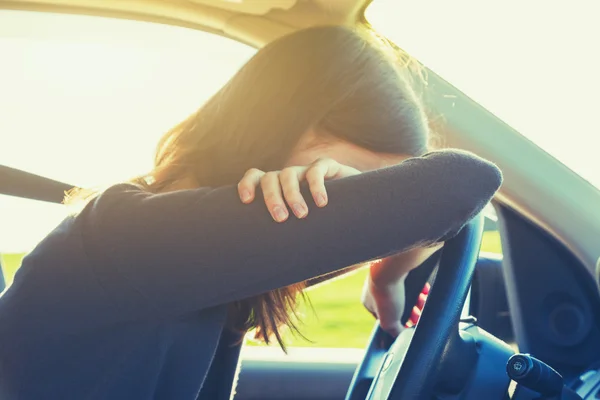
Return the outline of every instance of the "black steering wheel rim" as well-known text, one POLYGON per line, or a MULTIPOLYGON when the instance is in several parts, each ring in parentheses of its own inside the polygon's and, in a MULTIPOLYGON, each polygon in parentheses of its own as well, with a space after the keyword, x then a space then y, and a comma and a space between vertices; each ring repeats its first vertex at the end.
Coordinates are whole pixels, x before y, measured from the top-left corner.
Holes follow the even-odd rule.
MULTIPOLYGON (((446 242, 442 252, 436 278, 421 316, 412 336, 409 347, 404 354, 388 354, 384 363, 389 365, 389 357, 401 358, 399 370, 389 369, 379 374, 394 374, 393 381, 389 376, 385 379, 381 379, 381 375, 373 381, 367 400, 372 399, 372 395, 378 394, 377 399, 398 400, 431 398, 436 383, 440 380, 441 361, 445 352, 450 351, 451 344, 458 342, 460 318, 469 291, 477 260, 483 232, 483 215, 478 215, 469 222, 456 237, 446 242)), ((368 346, 365 358, 357 369, 346 399, 356 399, 355 391, 362 374, 366 373, 368 365, 374 363, 369 358, 371 351, 382 344, 373 341, 381 341, 386 335, 377 327, 368 346)))

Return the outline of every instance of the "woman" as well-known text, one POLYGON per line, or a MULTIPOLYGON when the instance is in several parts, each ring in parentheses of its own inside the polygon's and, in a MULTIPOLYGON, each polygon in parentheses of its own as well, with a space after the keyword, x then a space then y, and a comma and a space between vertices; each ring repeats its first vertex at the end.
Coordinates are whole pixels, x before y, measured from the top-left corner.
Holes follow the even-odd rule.
POLYGON ((296 296, 312 280, 370 260, 385 259, 372 266, 366 294, 372 311, 387 318, 386 328, 397 334, 397 315, 404 298, 396 292, 406 272, 417 265, 486 205, 501 183, 500 171, 490 163, 464 152, 446 151, 427 155, 428 127, 423 109, 405 74, 380 40, 370 34, 340 27, 318 27, 291 34, 264 47, 217 93, 194 114, 165 135, 158 147, 155 169, 130 183, 117 185, 88 197, 86 208, 57 227, 26 258, 13 283, 0 300, 0 399, 197 399, 229 398, 242 334, 255 327, 260 338, 281 340, 280 326, 291 325, 296 296))

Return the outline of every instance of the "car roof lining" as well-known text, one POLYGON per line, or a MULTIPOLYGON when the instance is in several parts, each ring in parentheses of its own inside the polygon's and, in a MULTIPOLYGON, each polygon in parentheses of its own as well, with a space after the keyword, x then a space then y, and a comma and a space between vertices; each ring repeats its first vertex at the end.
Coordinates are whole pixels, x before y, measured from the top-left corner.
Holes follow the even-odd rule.
POLYGON ((99 16, 147 21, 187 27, 217 33, 259 48, 278 37, 295 30, 315 25, 330 24, 353 24, 358 20, 363 18, 364 10, 371 0, 338 0, 334 2, 329 0, 265 0, 257 1, 245 0, 234 2, 230 0, 140 0, 136 1, 108 0, 99 1, 95 0, 0 0, 0 9, 23 10, 99 16))

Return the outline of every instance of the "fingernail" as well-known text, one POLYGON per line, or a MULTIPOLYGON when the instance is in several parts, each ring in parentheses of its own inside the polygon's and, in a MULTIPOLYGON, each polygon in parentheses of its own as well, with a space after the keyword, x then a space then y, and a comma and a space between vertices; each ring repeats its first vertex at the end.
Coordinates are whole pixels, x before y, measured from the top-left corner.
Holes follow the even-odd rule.
POLYGON ((423 294, 428 295, 431 288, 430 284, 428 283, 426 283, 422 291, 423 294))
POLYGON ((420 309, 423 309, 427 299, 427 295, 426 295, 422 293, 418 296, 416 307, 420 309))
POLYGON ((241 198, 243 202, 248 202, 250 200, 251 196, 248 190, 243 190, 241 194, 241 198))
POLYGON ((273 210, 273 217, 277 222, 281 222, 285 220, 287 218, 288 214, 282 207, 276 206, 273 210))
POLYGON ((321 207, 325 206, 327 202, 325 195, 321 193, 318 193, 315 197, 315 201, 318 206, 321 207))
POLYGON ((295 203, 292 207, 296 216, 299 218, 302 218, 307 215, 307 211, 305 206, 301 204, 297 203, 295 203))

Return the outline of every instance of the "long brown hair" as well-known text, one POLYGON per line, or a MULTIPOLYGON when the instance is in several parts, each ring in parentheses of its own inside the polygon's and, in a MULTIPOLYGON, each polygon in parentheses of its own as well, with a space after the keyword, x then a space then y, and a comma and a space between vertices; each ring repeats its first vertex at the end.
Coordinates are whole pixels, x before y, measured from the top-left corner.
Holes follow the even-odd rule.
MULTIPOLYGON (((299 31, 277 39, 259 50, 226 84, 192 115, 165 134, 158 144, 154 170, 133 180, 154 194, 194 186, 215 187, 236 184, 248 169, 257 168, 265 171, 280 170, 303 134, 310 129, 340 138, 376 152, 421 156, 428 149, 428 132, 427 121, 419 97, 415 92, 412 60, 370 29, 335 26, 320 26, 299 31)), ((295 313, 297 297, 306 283, 298 283, 232 304, 231 326, 242 331, 257 328, 257 337, 268 343, 273 336, 285 350, 280 328, 285 325, 297 332, 295 313)), ((71 194, 69 201, 85 194, 71 194)))

